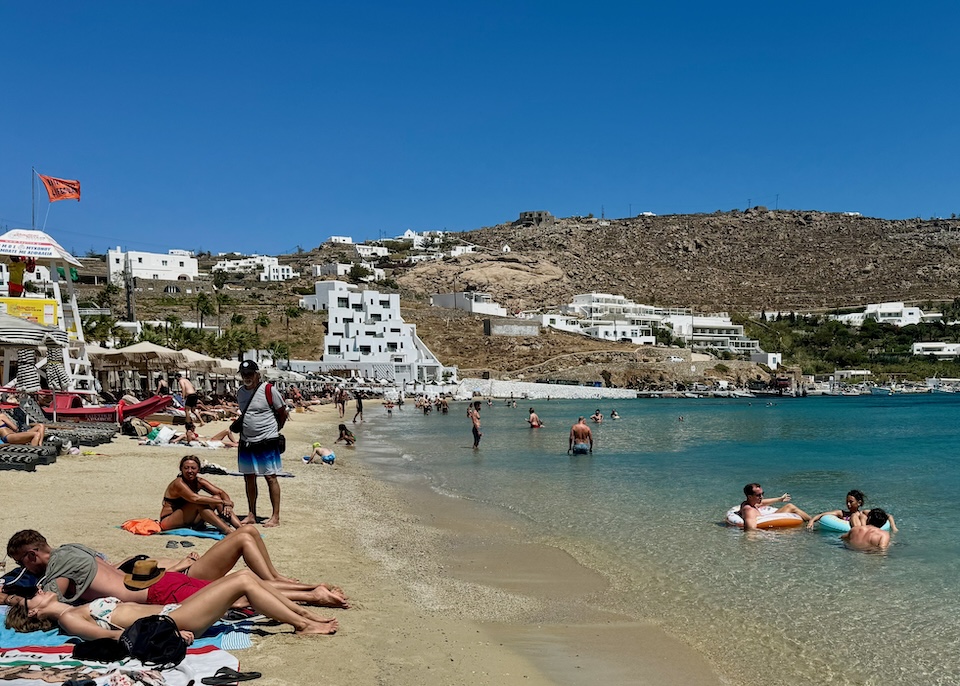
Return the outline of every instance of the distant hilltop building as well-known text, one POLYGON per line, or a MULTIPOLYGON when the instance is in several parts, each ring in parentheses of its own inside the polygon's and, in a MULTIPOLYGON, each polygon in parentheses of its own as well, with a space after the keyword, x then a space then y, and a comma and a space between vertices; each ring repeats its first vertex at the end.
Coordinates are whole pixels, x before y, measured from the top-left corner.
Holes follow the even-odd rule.
POLYGON ((858 312, 839 315, 830 315, 830 318, 850 325, 859 327, 868 319, 872 319, 880 323, 890 324, 899 327, 923 323, 938 322, 942 320, 942 314, 937 312, 925 313, 918 307, 908 307, 902 302, 885 302, 887 303, 868 304, 862 312, 858 312))
POLYGON ((431 295, 430 301, 432 306, 465 311, 474 314, 501 316, 507 316, 507 310, 495 302, 490 294, 470 291, 431 295))
POLYGON ((554 223, 555 217, 548 211, 543 210, 539 211, 526 211, 520 212, 519 217, 516 223, 520 225, 534 226, 538 226, 545 223, 554 223))
POLYGON ((153 280, 192 281, 198 278, 199 272, 197 259, 189 251, 171 249, 166 254, 135 251, 123 251, 119 247, 108 250, 107 257, 108 280, 115 283, 123 280, 125 271, 129 268, 132 277, 153 280))
POLYGON ((234 260, 221 260, 214 265, 213 271, 223 271, 229 273, 249 274, 259 273, 259 281, 283 281, 298 277, 299 273, 293 271, 289 265, 280 265, 276 257, 254 255, 246 258, 234 260))
POLYGON ((350 245, 354 243, 352 237, 346 236, 331 236, 328 241, 328 243, 333 244, 343 244, 350 245))

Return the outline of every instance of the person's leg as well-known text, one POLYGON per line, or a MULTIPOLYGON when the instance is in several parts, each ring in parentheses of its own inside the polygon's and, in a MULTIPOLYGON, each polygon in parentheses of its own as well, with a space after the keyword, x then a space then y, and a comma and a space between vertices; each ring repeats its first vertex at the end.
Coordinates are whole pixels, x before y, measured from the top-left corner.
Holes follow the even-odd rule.
POLYGON ((262 525, 265 527, 275 527, 280 525, 280 489, 278 477, 275 475, 265 475, 265 479, 267 483, 269 495, 272 507, 272 516, 262 525))
POLYGON ((280 574, 274 566, 257 528, 251 525, 245 525, 232 532, 213 546, 194 564, 190 571, 190 577, 208 580, 220 578, 229 573, 241 558, 254 574, 265 580, 294 581, 280 574))
POLYGON ((183 601, 180 606, 169 614, 180 628, 201 634, 220 618, 241 596, 245 596, 256 611, 280 622, 291 624, 298 633, 333 634, 339 625, 335 619, 326 619, 303 610, 248 572, 238 572, 213 583, 183 601))
POLYGON ((160 520, 161 530, 165 531, 194 525, 199 519, 199 510, 198 506, 188 503, 182 508, 175 509, 171 514, 160 520))
POLYGON ((248 504, 248 515, 242 521, 243 524, 256 524, 256 510, 258 495, 258 488, 256 480, 257 474, 244 474, 245 488, 248 504))
POLYGON ((812 517, 791 503, 787 503, 777 510, 778 512, 793 513, 797 514, 805 521, 809 521, 812 517))
MULTIPOLYGON (((209 507, 200 507, 198 510, 198 517, 203 521, 211 525, 225 535, 232 533, 235 529, 222 519, 220 515, 213 509, 209 507)), ((237 524, 240 524, 238 519, 237 524)))

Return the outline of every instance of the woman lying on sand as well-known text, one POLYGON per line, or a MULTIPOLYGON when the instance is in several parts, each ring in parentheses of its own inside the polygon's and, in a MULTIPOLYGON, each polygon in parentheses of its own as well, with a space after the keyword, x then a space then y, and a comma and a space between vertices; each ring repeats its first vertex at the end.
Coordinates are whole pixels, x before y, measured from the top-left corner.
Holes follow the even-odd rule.
POLYGON ((6 626, 20 632, 47 630, 59 625, 64 632, 88 640, 100 638, 119 638, 123 630, 140 618, 158 614, 169 615, 176 623, 186 641, 191 644, 195 635, 201 635, 228 611, 238 598, 245 596, 256 611, 276 621, 292 625, 296 634, 334 634, 339 626, 337 620, 324 618, 309 612, 283 597, 278 591, 263 582, 251 572, 244 570, 213 582, 179 604, 161 606, 119 601, 115 598, 101 598, 89 603, 75 607, 59 601, 53 592, 41 591, 24 605, 10 608, 7 614, 6 626))
POLYGON ((227 493, 199 476, 201 464, 197 456, 184 456, 180 462, 180 474, 166 487, 159 521, 161 529, 165 531, 185 527, 189 527, 205 522, 213 526, 223 533, 228 534, 242 526, 233 509, 234 503, 227 493), (210 493, 210 498, 200 494, 201 490, 210 493))

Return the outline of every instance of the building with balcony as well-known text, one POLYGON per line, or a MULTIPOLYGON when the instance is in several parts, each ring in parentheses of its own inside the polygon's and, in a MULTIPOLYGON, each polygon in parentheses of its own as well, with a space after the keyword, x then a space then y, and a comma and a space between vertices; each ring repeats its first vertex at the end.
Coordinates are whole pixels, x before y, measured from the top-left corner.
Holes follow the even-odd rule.
POLYGON ((187 250, 169 250, 166 254, 136 251, 124 251, 119 247, 107 251, 107 268, 109 280, 114 283, 122 282, 128 268, 133 278, 152 280, 191 281, 197 279, 199 273, 197 259, 187 250))
POLYGON ((323 360, 303 370, 341 376, 348 375, 397 383, 436 383, 456 380, 456 368, 443 366, 417 335, 415 325, 405 323, 400 314, 400 298, 398 294, 387 294, 372 290, 362 290, 356 286, 339 281, 322 281, 315 284, 315 293, 301 299, 301 307, 317 311, 326 311, 328 315, 327 332, 324 338, 323 360))
POLYGON ((850 325, 859 327, 869 318, 881 323, 891 324, 898 327, 922 323, 937 322, 942 320, 942 314, 937 312, 925 313, 918 307, 908 307, 902 302, 885 302, 887 303, 868 304, 862 312, 858 312, 839 315, 830 315, 830 318, 850 325))
POLYGON ((221 271, 233 274, 256 274, 261 282, 284 281, 301 276, 298 272, 294 272, 289 265, 280 265, 277 257, 255 255, 234 260, 220 260, 214 266, 212 271, 221 271))

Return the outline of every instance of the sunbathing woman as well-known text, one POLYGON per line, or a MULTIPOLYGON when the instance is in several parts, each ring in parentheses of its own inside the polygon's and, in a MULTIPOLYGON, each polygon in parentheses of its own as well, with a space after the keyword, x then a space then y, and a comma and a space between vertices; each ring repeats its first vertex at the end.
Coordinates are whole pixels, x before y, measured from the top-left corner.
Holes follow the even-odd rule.
MULTIPOLYGON (((850 527, 865 526, 870 510, 860 510, 865 501, 865 496, 863 492, 856 489, 849 491, 846 497, 846 502, 847 510, 836 510, 823 512, 812 517, 807 523, 807 528, 812 530, 814 523, 826 515, 832 515, 850 523, 850 527)), ((888 520, 890 524, 890 529, 893 533, 898 531, 892 516, 888 516, 888 520)))
POLYGON ((339 626, 337 620, 320 617, 284 598, 278 591, 262 581, 246 569, 213 582, 179 604, 153 605, 119 601, 115 598, 101 598, 85 605, 73 606, 60 602, 53 592, 41 591, 24 605, 10 608, 6 621, 7 627, 22 632, 51 629, 58 624, 64 632, 88 640, 100 638, 119 638, 123 630, 142 617, 159 614, 168 615, 175 621, 186 641, 191 643, 195 635, 201 635, 230 609, 239 598, 245 597, 256 611, 276 621, 293 625, 296 634, 334 634, 339 626))
POLYGON ((39 446, 43 443, 44 438, 45 428, 43 424, 36 424, 22 432, 18 431, 18 423, 5 413, 0 412, 0 443, 39 446))
POLYGON ((180 460, 180 474, 166 487, 159 522, 163 531, 185 527, 190 527, 205 522, 213 526, 226 535, 243 525, 233 511, 233 502, 227 493, 199 476, 200 468, 200 460, 195 456, 186 456, 180 460), (201 490, 210 493, 210 498, 200 494, 201 490))

